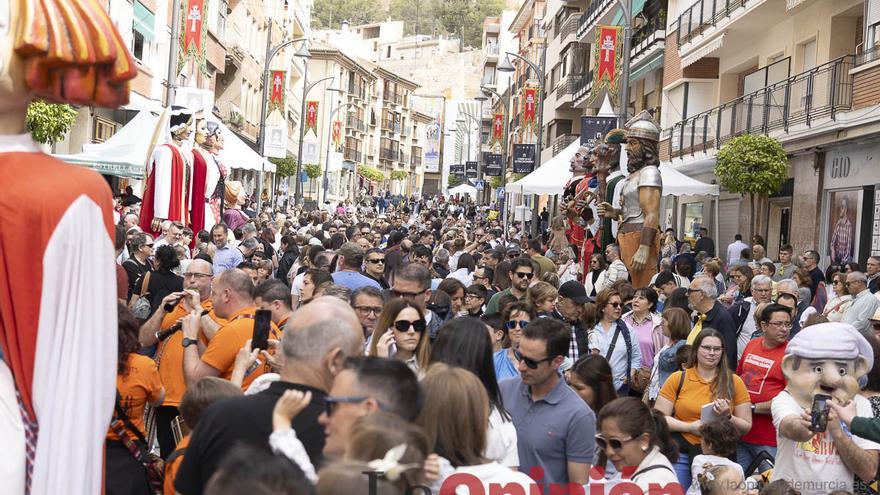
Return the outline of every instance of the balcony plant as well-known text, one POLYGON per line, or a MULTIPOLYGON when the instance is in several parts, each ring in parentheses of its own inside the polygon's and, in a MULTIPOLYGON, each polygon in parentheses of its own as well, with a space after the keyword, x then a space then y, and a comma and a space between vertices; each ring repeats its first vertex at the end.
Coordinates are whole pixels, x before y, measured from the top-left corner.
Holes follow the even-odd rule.
POLYGON ((26 120, 26 127, 36 142, 52 146, 63 139, 71 129, 75 123, 77 112, 69 104, 52 104, 39 100, 35 100, 28 105, 26 120))
POLYGON ((779 190, 788 175, 788 165, 787 156, 780 142, 772 137, 756 134, 746 134, 733 138, 720 148, 716 155, 716 164, 714 172, 723 188, 731 192, 738 193, 749 198, 749 216, 747 220, 748 238, 751 238, 756 220, 755 212, 757 201, 779 190))

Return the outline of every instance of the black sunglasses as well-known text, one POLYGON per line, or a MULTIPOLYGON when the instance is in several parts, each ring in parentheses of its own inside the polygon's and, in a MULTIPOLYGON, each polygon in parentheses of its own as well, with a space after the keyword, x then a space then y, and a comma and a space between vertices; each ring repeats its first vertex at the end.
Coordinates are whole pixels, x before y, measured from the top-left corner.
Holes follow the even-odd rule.
POLYGON ((395 321, 393 325, 396 330, 400 332, 407 332, 411 326, 418 334, 424 332, 426 328, 426 322, 423 318, 418 320, 411 321, 405 320, 399 320, 395 321))
POLYGON ((531 322, 523 320, 512 320, 505 322, 504 327, 508 330, 512 330, 518 327, 521 329, 523 329, 531 322))
POLYGON ((534 274, 530 272, 526 273, 527 272, 513 272, 520 278, 530 279, 532 278, 534 274))
POLYGON ((385 263, 385 259, 383 258, 381 259, 368 259, 367 262, 373 264, 380 264, 385 263))
POLYGON ((548 362, 552 361, 553 357, 547 357, 539 360, 535 360, 531 358, 524 356, 518 351, 514 350, 514 357, 519 361, 525 363, 528 368, 533 369, 537 369, 540 364, 544 362, 548 362))

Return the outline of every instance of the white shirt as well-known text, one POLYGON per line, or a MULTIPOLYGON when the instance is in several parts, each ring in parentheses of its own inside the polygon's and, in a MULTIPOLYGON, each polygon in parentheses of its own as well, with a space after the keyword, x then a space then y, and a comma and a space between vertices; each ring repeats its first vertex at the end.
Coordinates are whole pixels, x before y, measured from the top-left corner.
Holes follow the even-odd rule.
POLYGON ((519 460, 517 446, 517 436, 515 427, 511 420, 505 420, 497 408, 492 408, 489 418, 489 427, 487 433, 487 444, 485 453, 485 457, 502 465, 509 468, 519 466, 519 460))
MULTIPOLYGON (((778 432, 782 420, 790 416, 800 416, 804 410, 788 392, 782 392, 773 399, 771 407, 774 427, 777 427, 777 449, 776 462, 772 475, 772 480, 785 479, 797 485, 803 495, 820 495, 836 490, 852 492, 854 473, 843 464, 829 432, 817 433, 808 442, 798 442, 784 437, 778 432)), ((853 399, 856 404, 856 416, 874 417, 869 400, 857 394, 853 399)), ((851 437, 856 446, 864 450, 880 451, 880 444, 857 437, 851 437)))
POLYGON ((295 276, 291 285, 291 293, 293 296, 300 297, 303 286, 304 281, 304 277, 305 271, 295 276))
POLYGON ((727 246, 727 260, 728 264, 738 260, 741 258, 741 251, 749 247, 747 244, 740 240, 736 240, 736 241, 727 246))
POLYGON ((468 272, 466 268, 462 268, 454 271, 449 274, 446 278, 453 278, 459 280, 466 287, 472 285, 473 281, 473 272, 468 272))
MULTIPOLYGON (((452 474, 463 473, 469 474, 475 477, 481 481, 483 488, 482 493, 486 494, 490 493, 490 485, 497 485, 502 486, 509 485, 513 485, 521 487, 522 493, 530 493, 530 489, 534 482, 530 477, 525 474, 511 469, 494 461, 486 464, 470 466, 463 466, 456 468, 452 474)), ((475 495, 475 493, 469 491, 468 487, 464 485, 460 485, 455 488, 455 495, 475 495)), ((506 488, 505 493, 516 493, 516 489, 506 488)), ((493 489, 491 493, 496 493, 493 489)), ((439 484, 442 488, 443 483, 439 484)))

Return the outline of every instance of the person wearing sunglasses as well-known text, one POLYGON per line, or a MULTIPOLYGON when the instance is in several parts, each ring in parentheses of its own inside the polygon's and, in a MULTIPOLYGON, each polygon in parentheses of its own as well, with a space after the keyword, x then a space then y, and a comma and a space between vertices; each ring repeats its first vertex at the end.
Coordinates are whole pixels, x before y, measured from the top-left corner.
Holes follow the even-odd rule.
POLYGON ((364 260, 364 274, 378 283, 382 289, 386 289, 390 288, 390 285, 385 277, 386 257, 382 249, 374 248, 367 251, 364 260))
POLYGON ((837 322, 842 322, 847 309, 852 305, 852 296, 849 292, 849 290, 845 283, 846 278, 846 274, 842 272, 838 272, 833 274, 830 278, 831 282, 832 296, 822 312, 830 321, 837 322))
POLYGON ((493 353, 493 360, 498 381, 518 376, 517 366, 518 362, 515 356, 518 351, 523 330, 529 323, 537 318, 534 308, 524 302, 515 302, 506 306, 501 316, 504 335, 501 342, 501 349, 493 353))
POLYGON ((596 300, 596 316, 598 321, 594 327, 590 340, 591 347, 595 346, 600 355, 604 356, 612 368, 614 386, 620 397, 628 396, 630 390, 630 386, 634 377, 641 365, 641 351, 637 338, 632 331, 621 318, 623 310, 623 303, 621 295, 616 289, 607 289, 600 292, 596 300))
POLYGON ((539 482, 544 484, 545 494, 548 485, 573 483, 583 485, 589 481, 589 470, 595 459, 595 414, 562 377, 560 369, 569 351, 570 334, 567 326, 554 318, 538 318, 524 329, 516 355, 519 377, 499 382, 503 402, 516 425, 519 458, 521 470, 527 472, 537 465, 544 469, 544 476, 539 482))
POLYGON ((626 468, 635 469, 627 480, 637 485, 646 493, 663 492, 662 487, 674 486, 679 482, 672 464, 678 458, 678 446, 671 437, 665 418, 662 413, 650 409, 640 400, 634 397, 622 397, 612 401, 602 408, 598 417, 599 432, 594 439, 600 452, 600 463, 606 460, 612 464, 618 472, 626 468))
POLYGON ((492 297, 487 305, 486 313, 491 314, 499 312, 498 303, 500 298, 507 294, 511 294, 519 300, 524 300, 528 289, 532 282, 536 273, 535 264, 530 258, 524 257, 519 257, 511 260, 510 270, 508 275, 510 283, 509 287, 497 293, 492 297))
POLYGON ((388 302, 379 317, 373 332, 368 355, 391 358, 402 361, 418 375, 427 367, 430 354, 430 343, 426 332, 427 326, 423 311, 413 302, 405 298, 397 298, 388 302))

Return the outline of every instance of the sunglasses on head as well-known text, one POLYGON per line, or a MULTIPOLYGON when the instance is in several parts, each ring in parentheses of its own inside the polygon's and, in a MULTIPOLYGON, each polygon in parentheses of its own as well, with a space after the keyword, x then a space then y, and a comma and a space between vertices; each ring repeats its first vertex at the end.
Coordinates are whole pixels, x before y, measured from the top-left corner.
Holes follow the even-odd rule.
POLYGON ((548 357, 538 360, 533 359, 522 355, 519 351, 515 350, 514 353, 514 357, 519 361, 524 363, 528 368, 532 369, 536 369, 540 364, 544 362, 548 362, 552 361, 553 357, 548 357))
POLYGON ((418 334, 424 332, 426 328, 426 322, 423 318, 418 320, 411 321, 405 320, 399 320, 395 321, 393 325, 396 330, 400 332, 407 332, 411 326, 418 334))
POLYGON ((514 272, 516 276, 520 277, 518 278, 530 279, 532 278, 534 274, 530 272, 514 272))

